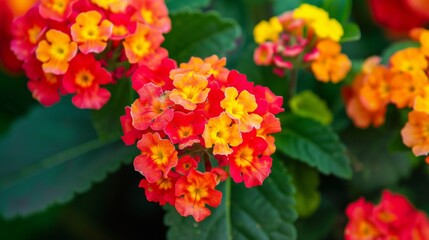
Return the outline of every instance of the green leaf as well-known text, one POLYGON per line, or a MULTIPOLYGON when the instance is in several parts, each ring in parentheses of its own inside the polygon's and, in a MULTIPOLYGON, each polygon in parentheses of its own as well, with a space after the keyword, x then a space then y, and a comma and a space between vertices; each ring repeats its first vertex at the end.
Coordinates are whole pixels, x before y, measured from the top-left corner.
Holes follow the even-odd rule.
POLYGON ((108 86, 108 89, 111 93, 111 98, 109 101, 102 109, 92 112, 92 116, 93 124, 99 136, 103 140, 108 141, 114 139, 118 139, 123 134, 122 127, 120 121, 120 116, 125 114, 124 108, 132 103, 134 96, 134 92, 131 86, 131 81, 128 79, 121 79, 117 84, 108 86))
POLYGON ((344 34, 341 39, 340 41, 344 43, 345 42, 356 41, 360 39, 361 37, 361 33, 360 29, 358 25, 354 23, 347 23, 343 25, 344 34))
POLYGON ((352 1, 350 0, 324 0, 322 4, 322 8, 326 10, 329 14, 329 17, 337 19, 340 23, 344 24, 344 23, 348 22, 348 21, 350 17, 352 5, 352 1))
POLYGON ((193 8, 201 8, 209 6, 210 0, 165 0, 165 2, 168 8, 170 13, 186 9, 193 8))
POLYGON ((273 4, 274 12, 275 15, 280 15, 285 12, 293 10, 301 5, 302 1, 303 0, 275 0, 273 4))
POLYGON ((335 132, 330 128, 310 119, 300 117, 292 114, 289 114, 284 117, 281 117, 282 125, 282 133, 276 134, 276 146, 278 151, 286 155, 304 162, 313 167, 315 167, 321 172, 325 174, 333 174, 339 177, 347 179, 351 177, 352 173, 349 160, 346 154, 345 147, 343 146, 335 132))
POLYGON ((321 200, 321 196, 317 188, 320 184, 319 179, 319 175, 317 171, 309 166, 299 162, 294 161, 287 164, 288 169, 292 177, 292 182, 296 189, 295 197, 296 203, 296 209, 300 217, 307 217, 313 214, 318 208, 320 204, 321 200))
POLYGON ((382 60, 381 61, 382 64, 389 64, 390 58, 393 55, 400 50, 411 47, 420 47, 420 45, 418 42, 412 41, 401 41, 403 42, 398 42, 391 45, 383 51, 382 55, 381 56, 382 60))
POLYGON ((289 175, 282 163, 278 160, 274 160, 271 175, 265 181, 263 186, 246 189, 243 184, 233 184, 231 191, 226 194, 226 188, 229 184, 223 184, 219 187, 223 190, 223 197, 221 205, 217 208, 212 210, 212 215, 199 223, 195 222, 192 217, 181 217, 173 207, 167 207, 167 213, 164 220, 169 229, 167 239, 182 240, 194 239, 203 240, 234 239, 240 239, 244 240, 249 239, 296 239, 296 231, 293 224, 297 217, 294 207, 293 195, 294 191, 289 175), (229 229, 232 232, 232 238, 227 234, 229 229), (232 228, 228 229, 228 222, 232 228))
POLYGON ((332 114, 327 105, 325 101, 320 98, 310 90, 307 90, 296 95, 290 100, 289 104, 291 108, 292 112, 301 117, 310 118, 323 124, 324 125, 328 125, 332 122, 333 118, 332 114))
POLYGON ((390 143, 395 134, 395 131, 391 131, 387 132, 382 130, 376 129, 361 130, 355 129, 350 129, 342 134, 342 138, 348 149, 352 161, 354 172, 355 172, 351 183, 355 188, 368 192, 380 188, 386 188, 394 186, 400 180, 406 177, 410 174, 412 168, 412 164, 409 152, 399 151, 393 151, 389 149, 390 143))
POLYGON ((165 36, 165 41, 163 45, 169 52, 169 56, 179 62, 187 62, 191 56, 195 56, 204 58, 216 54, 220 56, 225 56, 226 52, 236 47, 236 40, 241 34, 240 28, 236 22, 230 19, 221 18, 216 12, 203 13, 198 11, 187 11, 185 12, 179 12, 171 15, 172 25, 172 31, 165 36))
POLYGON ((40 107, 34 108, 25 118, 21 119, 14 124, 9 133, 0 139, 0 196, 0 214, 6 218, 10 218, 20 215, 25 215, 42 210, 54 203, 63 203, 73 198, 74 193, 88 190, 93 181, 100 181, 105 178, 107 173, 117 169, 122 162, 130 162, 132 152, 120 142, 103 142, 98 139, 92 126, 89 112, 78 109, 63 99, 63 102, 49 109, 40 107))

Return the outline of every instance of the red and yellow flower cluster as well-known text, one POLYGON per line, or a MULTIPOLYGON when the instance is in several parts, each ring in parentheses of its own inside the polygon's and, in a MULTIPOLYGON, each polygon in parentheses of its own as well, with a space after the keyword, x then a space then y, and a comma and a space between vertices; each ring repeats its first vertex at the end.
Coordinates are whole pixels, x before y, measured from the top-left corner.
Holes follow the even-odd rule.
POLYGON ((383 239, 418 240, 429 239, 429 220, 424 212, 416 210, 404 196, 392 193, 387 190, 383 192, 381 200, 379 204, 375 206, 371 202, 366 202, 364 198, 361 198, 349 205, 346 210, 346 214, 349 220, 345 230, 345 240, 376 240, 383 239))
POLYGON ((110 92, 101 86, 108 84, 113 84, 125 75, 126 71, 134 71, 138 65, 146 65, 151 68, 156 68, 162 59, 168 56, 168 52, 160 46, 164 39, 163 34, 169 31, 171 26, 167 8, 163 0, 108 0, 40 0, 35 3, 33 7, 22 16, 15 19, 13 25, 11 48, 18 58, 24 62, 23 67, 29 79, 28 86, 34 98, 46 106, 50 106, 59 101, 61 95, 73 94, 72 103, 79 108, 99 109, 110 99, 110 92))
POLYGON ((364 128, 371 126, 378 127, 384 123, 387 106, 391 103, 395 105, 398 109, 409 108, 413 109, 408 116, 408 122, 401 132, 404 144, 412 148, 413 153, 417 156, 429 155, 429 80, 428 76, 429 66, 429 31, 422 29, 414 29, 411 34, 413 38, 420 42, 421 47, 410 47, 398 51, 391 56, 388 66, 381 65, 379 57, 371 57, 364 62, 361 73, 356 77, 351 86, 345 88, 344 93, 347 112, 357 127, 364 128))
POLYGON ((174 206, 181 215, 186 216, 192 215, 197 222, 201 221, 212 213, 205 205, 216 207, 221 203, 222 193, 215 189, 217 185, 228 178, 228 173, 236 183, 243 182, 246 187, 260 186, 270 173, 272 164, 271 154, 275 151, 274 138, 271 134, 281 131, 280 120, 274 116, 282 111, 283 98, 275 95, 267 87, 257 86, 247 80, 245 75, 225 69, 226 59, 212 56, 204 59, 194 57, 187 63, 182 63, 178 68, 174 60, 165 58, 157 68, 153 69, 143 65, 138 68, 132 77, 132 86, 140 96, 130 107, 126 107, 126 114, 121 118, 124 134, 122 138, 127 145, 133 145, 138 139, 137 146, 141 153, 134 160, 134 168, 144 176, 139 186, 145 189, 147 199, 163 205, 168 203, 174 206))
POLYGON ((307 4, 303 4, 293 11, 285 13, 278 17, 273 17, 268 21, 262 21, 254 27, 254 40, 259 44, 254 53, 254 60, 257 65, 274 66, 274 73, 280 76, 284 75, 285 71, 302 65, 309 66, 317 79, 324 82, 331 82, 336 83, 344 79, 351 67, 351 62, 347 56, 341 53, 341 48, 339 41, 344 33, 341 24, 336 20, 329 17, 328 13, 324 10, 315 6, 307 4))

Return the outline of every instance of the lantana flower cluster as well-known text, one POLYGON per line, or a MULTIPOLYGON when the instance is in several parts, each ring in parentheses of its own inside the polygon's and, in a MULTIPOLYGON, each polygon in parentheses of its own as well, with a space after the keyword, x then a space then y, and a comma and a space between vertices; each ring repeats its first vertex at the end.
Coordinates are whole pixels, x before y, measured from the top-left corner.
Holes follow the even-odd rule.
POLYGON ((126 107, 126 114, 121 118, 124 134, 122 138, 127 145, 133 145, 137 140, 137 147, 141 152, 134 160, 134 169, 144 176, 140 183, 140 187, 144 188, 147 199, 163 205, 168 203, 175 207, 182 216, 192 215, 197 222, 201 221, 212 213, 206 206, 217 207, 221 202, 222 193, 216 188, 219 183, 226 180, 230 176, 237 183, 243 182, 247 188, 261 185, 270 173, 272 164, 271 155, 275 152, 274 138, 271 134, 281 131, 280 120, 274 116, 282 111, 283 98, 275 95, 267 87, 257 86, 247 80, 245 75, 226 69, 226 59, 214 56, 203 59, 194 57, 187 63, 182 63, 178 68, 174 60, 165 58, 157 68, 153 69, 143 65, 138 68, 132 77, 132 86, 138 93, 139 97, 130 107, 126 107))
POLYGON ((405 145, 412 148, 413 153, 417 156, 421 156, 428 155, 429 151, 429 82, 428 73, 429 67, 428 63, 429 57, 429 31, 424 29, 415 29, 410 33, 414 39, 420 42, 420 47, 409 47, 398 51, 391 56, 387 66, 380 64, 380 57, 371 57, 364 62, 361 73, 357 75, 352 84, 344 89, 344 93, 346 104, 346 111, 357 127, 364 128, 371 126, 378 127, 384 123, 388 104, 393 104, 399 109, 412 108, 412 110, 408 115, 408 121, 401 132, 402 138, 405 145))
POLYGON ((160 64, 161 60, 168 56, 168 52, 159 46, 164 40, 163 33, 170 31, 171 23, 168 14, 168 10, 163 0, 113 0, 109 1, 97 0, 40 0, 24 15, 15 19, 13 25, 11 48, 18 58, 24 62, 23 67, 29 79, 28 86, 34 98, 47 107, 59 101, 61 95, 73 94, 72 103, 79 108, 99 109, 106 104, 112 94, 102 86, 109 84, 114 84, 121 78, 126 76, 127 71, 133 71, 138 65, 146 65, 153 68, 160 64))
POLYGON ((392 193, 386 190, 382 194, 381 202, 377 205, 374 205, 363 198, 361 198, 349 205, 346 210, 346 214, 349 220, 345 230, 345 240, 362 240, 395 239, 408 240, 429 239, 429 221, 425 213, 414 208, 410 202, 402 195, 392 193))
POLYGON ((280 76, 284 75, 286 70, 290 70, 302 66, 309 66, 314 74, 317 80, 324 82, 331 82, 336 83, 344 79, 351 68, 351 62, 347 56, 341 53, 341 46, 339 42, 344 33, 342 26, 336 19, 330 18, 328 13, 325 10, 309 4, 303 4, 293 11, 286 12, 277 17, 273 17, 268 21, 262 21, 254 27, 254 40, 259 44, 254 53, 254 60, 257 65, 270 66, 274 66, 274 73, 280 76))

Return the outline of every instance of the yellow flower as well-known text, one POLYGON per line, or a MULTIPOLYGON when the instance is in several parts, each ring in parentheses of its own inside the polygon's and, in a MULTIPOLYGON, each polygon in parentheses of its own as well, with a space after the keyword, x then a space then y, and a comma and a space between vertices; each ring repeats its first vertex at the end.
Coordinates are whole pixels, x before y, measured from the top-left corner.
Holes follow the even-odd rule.
POLYGON ((298 19, 303 19, 310 25, 315 22, 324 22, 329 20, 329 16, 328 14, 325 10, 309 4, 301 4, 298 8, 293 11, 293 18, 298 19))
POLYGON ((341 24, 335 19, 326 19, 328 20, 320 21, 316 21, 311 25, 314 30, 315 30, 316 34, 319 38, 325 39, 328 38, 334 41, 338 42, 344 34, 344 31, 341 24))
POLYGON ((272 41, 274 42, 278 40, 279 36, 279 35, 283 30, 283 28, 278 18, 276 17, 272 17, 268 22, 264 20, 257 24, 254 29, 254 32, 253 32, 256 43, 260 44, 266 41, 272 41))

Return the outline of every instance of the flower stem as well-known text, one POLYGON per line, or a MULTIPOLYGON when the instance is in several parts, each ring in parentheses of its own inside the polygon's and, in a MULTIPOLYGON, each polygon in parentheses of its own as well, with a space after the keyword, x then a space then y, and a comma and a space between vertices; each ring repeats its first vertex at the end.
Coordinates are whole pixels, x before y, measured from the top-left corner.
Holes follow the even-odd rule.
POLYGON ((225 183, 225 205, 226 209, 225 209, 227 233, 227 239, 229 240, 233 240, 232 230, 231 213, 231 177, 228 177, 225 183))
POLYGON ((296 92, 297 88, 297 83, 298 73, 296 68, 294 68, 290 70, 289 75, 289 86, 287 99, 289 100, 292 99, 296 92))

